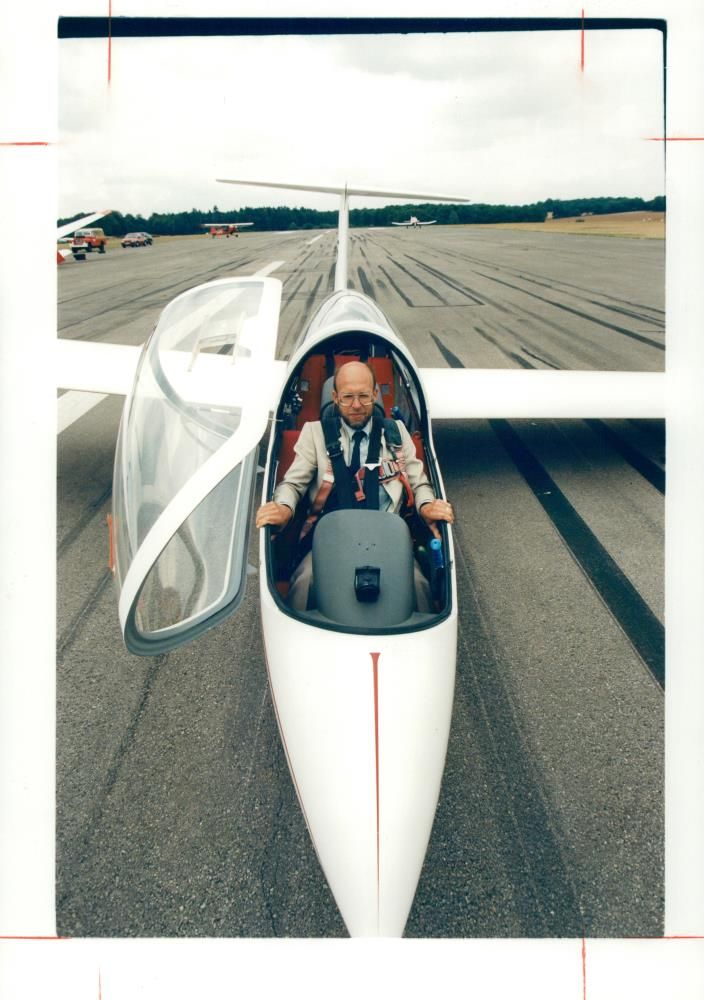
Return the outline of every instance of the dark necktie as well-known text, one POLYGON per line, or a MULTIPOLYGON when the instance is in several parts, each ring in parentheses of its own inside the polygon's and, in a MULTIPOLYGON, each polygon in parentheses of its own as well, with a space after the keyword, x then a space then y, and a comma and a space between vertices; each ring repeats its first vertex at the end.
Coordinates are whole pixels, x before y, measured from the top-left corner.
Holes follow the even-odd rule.
POLYGON ((350 472, 353 476, 359 469, 361 464, 360 457, 360 450, 362 441, 366 436, 366 431, 358 430, 353 433, 353 445, 351 459, 349 465, 350 472))

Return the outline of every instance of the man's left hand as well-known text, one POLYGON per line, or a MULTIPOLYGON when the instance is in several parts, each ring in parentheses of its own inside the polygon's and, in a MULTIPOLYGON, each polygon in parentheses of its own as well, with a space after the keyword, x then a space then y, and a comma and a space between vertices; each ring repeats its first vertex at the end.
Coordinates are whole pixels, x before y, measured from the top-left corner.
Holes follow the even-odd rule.
POLYGON ((451 524, 454 523, 454 514, 450 503, 441 499, 437 499, 432 501, 425 503, 419 508, 419 513, 435 537, 440 539, 440 533, 435 522, 439 520, 445 521, 451 524))

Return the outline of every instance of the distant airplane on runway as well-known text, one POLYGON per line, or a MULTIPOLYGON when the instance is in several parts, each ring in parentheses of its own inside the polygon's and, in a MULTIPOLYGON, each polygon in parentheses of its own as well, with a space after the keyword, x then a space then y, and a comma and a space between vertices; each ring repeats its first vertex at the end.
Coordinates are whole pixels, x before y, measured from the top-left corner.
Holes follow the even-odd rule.
POLYGON ((435 224, 437 220, 423 221, 419 221, 416 216, 411 216, 409 220, 402 222, 392 222, 392 225, 405 227, 407 228, 411 227, 415 228, 427 225, 435 224))
POLYGON ((228 238, 232 235, 239 236, 238 230, 241 228, 252 226, 252 222, 215 223, 209 222, 200 224, 204 228, 209 228, 209 235, 213 238, 220 236, 224 236, 228 238))
POLYGON ((275 361, 282 283, 270 277, 228 277, 196 286, 167 305, 143 350, 122 345, 58 340, 59 385, 64 388, 128 393, 117 444, 113 493, 114 552, 122 634, 129 651, 147 656, 163 654, 199 636, 241 606, 247 577, 248 536, 262 434, 270 430, 261 501, 265 504, 288 469, 305 424, 322 418, 337 368, 353 359, 366 361, 377 379, 374 393, 352 393, 342 407, 368 406, 376 459, 352 482, 339 472, 340 442, 330 435, 327 480, 339 485, 339 508, 324 515, 312 536, 313 574, 312 602, 301 611, 286 601, 299 550, 305 506, 283 531, 260 528, 260 612, 272 699, 288 763, 314 847, 349 932, 356 936, 398 936, 403 932, 426 853, 444 769, 455 682, 458 600, 451 526, 438 520, 438 538, 431 539, 409 496, 408 520, 353 502, 378 495, 380 476, 405 489, 405 463, 420 457, 437 498, 445 494, 433 445, 431 420, 528 416, 662 416, 664 375, 633 373, 420 368, 374 299, 348 287, 349 197, 355 195, 458 203, 458 197, 241 180, 228 183, 333 193, 340 198, 334 290, 307 323, 288 361, 275 361), (413 556, 421 550, 433 602, 430 611, 417 610, 412 586, 413 556), (396 460, 380 464, 378 442, 383 432, 396 460))

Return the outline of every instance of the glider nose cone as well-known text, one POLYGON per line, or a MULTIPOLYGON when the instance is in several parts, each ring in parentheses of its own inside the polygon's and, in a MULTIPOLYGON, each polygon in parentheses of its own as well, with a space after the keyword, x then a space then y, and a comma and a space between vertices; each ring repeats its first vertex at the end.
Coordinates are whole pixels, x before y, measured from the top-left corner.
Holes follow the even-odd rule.
POLYGON ((452 617, 425 631, 387 635, 343 635, 288 620, 285 629, 273 609, 268 593, 262 587, 262 605, 270 683, 290 770, 318 858, 350 935, 402 937, 421 871, 436 810, 445 759, 453 697, 456 644, 456 619, 452 617), (290 651, 305 644, 307 652, 304 662, 290 651))

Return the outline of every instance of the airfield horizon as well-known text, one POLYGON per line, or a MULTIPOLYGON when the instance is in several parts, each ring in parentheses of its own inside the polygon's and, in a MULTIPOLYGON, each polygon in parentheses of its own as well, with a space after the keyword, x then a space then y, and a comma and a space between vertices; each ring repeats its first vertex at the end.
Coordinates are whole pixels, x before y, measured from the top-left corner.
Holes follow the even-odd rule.
MULTIPOLYGON (((551 234, 622 237, 632 239, 665 239, 666 212, 637 211, 598 215, 576 216, 548 220, 541 222, 467 223, 449 225, 438 224, 437 229, 468 230, 484 229, 489 230, 506 229, 551 234)), ((153 234, 154 238, 160 242, 188 239, 214 239, 207 233, 161 235, 153 234)), ((327 232, 331 227, 321 226, 310 229, 286 230, 285 234, 327 232)), ((106 249, 119 249, 122 236, 109 236, 106 249)), ((274 233, 278 231, 254 229, 239 235, 244 237, 257 233, 274 233)), ((376 228, 384 229, 392 227, 351 226, 351 231, 361 231, 376 228)), ((228 237, 215 237, 220 241, 228 237)), ((67 244, 57 244, 59 249, 67 244)))

